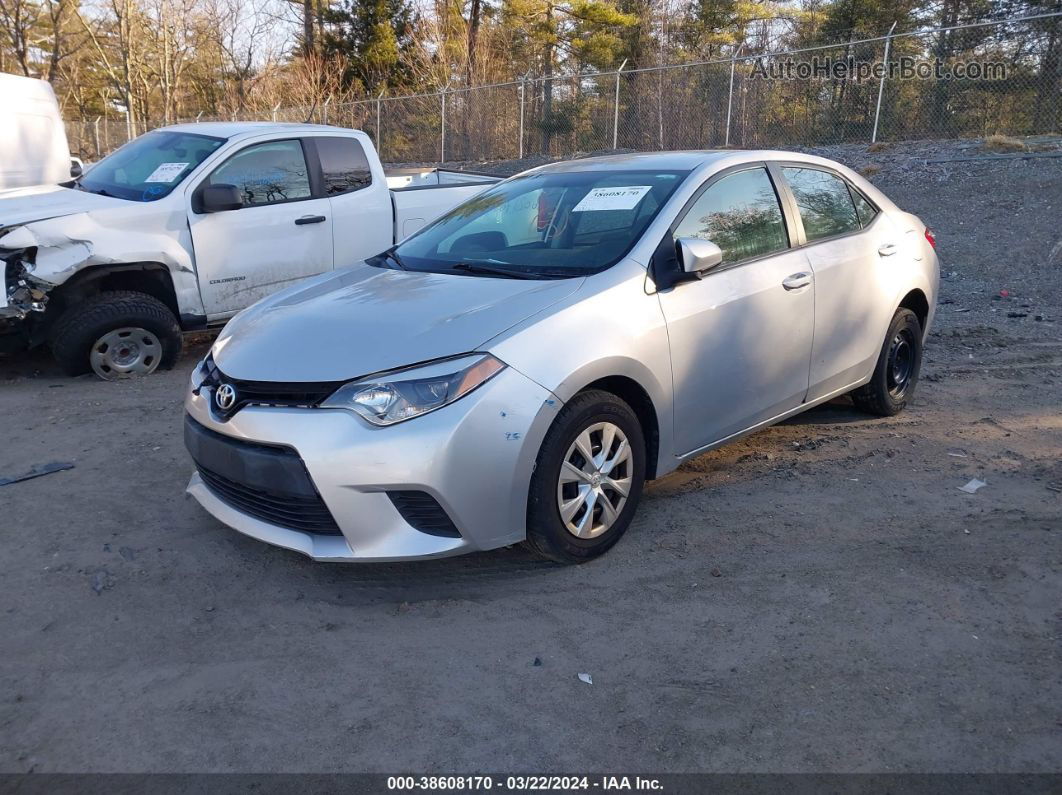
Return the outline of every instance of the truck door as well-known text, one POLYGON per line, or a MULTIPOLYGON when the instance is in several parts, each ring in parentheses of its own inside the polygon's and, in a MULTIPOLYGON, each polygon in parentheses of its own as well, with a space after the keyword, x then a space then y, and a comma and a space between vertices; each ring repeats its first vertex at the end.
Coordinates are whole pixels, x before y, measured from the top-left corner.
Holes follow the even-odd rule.
POLYGON ((302 142, 296 138, 249 144, 229 157, 197 186, 225 184, 236 185, 243 199, 243 206, 237 210, 209 213, 197 212, 194 192, 188 218, 202 297, 209 320, 232 314, 265 296, 305 278, 333 268, 332 218, 328 199, 315 194, 302 142))
POLYGON ((384 251, 394 243, 394 218, 391 197, 386 182, 374 178, 365 149, 354 136, 308 136, 307 143, 316 149, 321 166, 323 194, 328 197, 333 221, 334 260, 337 267, 345 267, 384 251))

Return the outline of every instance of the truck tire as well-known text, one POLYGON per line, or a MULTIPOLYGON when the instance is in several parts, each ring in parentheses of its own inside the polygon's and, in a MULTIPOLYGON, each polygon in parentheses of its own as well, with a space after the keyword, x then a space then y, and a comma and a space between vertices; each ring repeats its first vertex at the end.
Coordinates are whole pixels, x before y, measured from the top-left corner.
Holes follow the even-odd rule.
POLYGON ((147 294, 131 291, 115 291, 100 293, 68 308, 57 321, 53 336, 52 353, 60 366, 68 375, 78 375, 92 371, 103 379, 114 380, 125 376, 149 374, 159 368, 170 369, 176 362, 181 350, 181 333, 176 317, 161 301, 147 294))

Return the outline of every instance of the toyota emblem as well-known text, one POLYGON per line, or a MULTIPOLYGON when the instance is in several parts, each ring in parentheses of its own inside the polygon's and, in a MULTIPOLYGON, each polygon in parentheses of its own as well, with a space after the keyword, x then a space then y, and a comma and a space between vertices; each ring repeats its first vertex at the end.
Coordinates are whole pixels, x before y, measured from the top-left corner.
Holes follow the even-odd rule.
POLYGON ((227 411, 233 407, 236 401, 237 394, 236 389, 231 385, 226 383, 219 386, 215 394, 215 401, 218 408, 223 411, 227 411))

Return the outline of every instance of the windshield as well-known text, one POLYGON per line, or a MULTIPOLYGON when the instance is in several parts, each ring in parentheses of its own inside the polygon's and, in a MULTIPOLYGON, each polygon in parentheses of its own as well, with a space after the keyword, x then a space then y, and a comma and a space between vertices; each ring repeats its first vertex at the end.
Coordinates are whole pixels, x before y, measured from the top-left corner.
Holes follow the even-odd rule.
POLYGON ((395 248, 393 253, 377 259, 372 264, 430 271, 519 278, 566 278, 597 272, 616 263, 628 252, 688 172, 618 170, 531 174, 507 180, 464 203, 395 248))
POLYGON ((155 131, 135 139, 102 160, 74 184, 83 190, 128 200, 150 202, 166 196, 190 173, 226 141, 222 138, 181 132, 155 131))

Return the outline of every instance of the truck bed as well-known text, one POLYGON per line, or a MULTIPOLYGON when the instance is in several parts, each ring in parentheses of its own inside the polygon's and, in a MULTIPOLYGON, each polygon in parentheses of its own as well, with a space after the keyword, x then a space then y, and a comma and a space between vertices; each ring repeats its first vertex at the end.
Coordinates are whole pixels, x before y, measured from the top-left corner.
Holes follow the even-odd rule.
POLYGON ((390 187, 395 219, 394 239, 399 242, 415 232, 427 223, 501 180, 498 176, 468 172, 461 172, 438 169, 406 168, 386 172, 387 182, 390 187))
POLYGON ((391 190, 401 191, 429 187, 436 187, 460 185, 487 185, 500 181, 503 177, 479 172, 457 171, 435 168, 408 167, 410 168, 385 169, 385 174, 388 186, 391 190))

